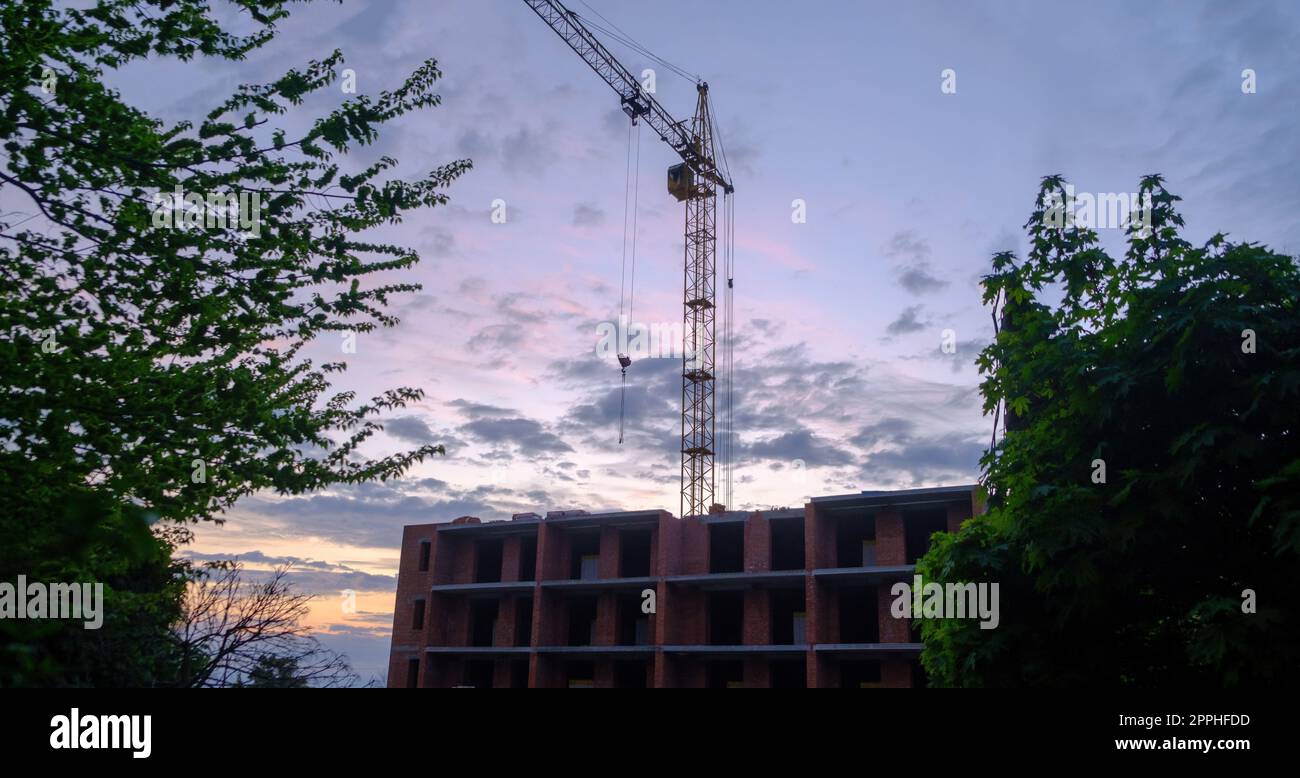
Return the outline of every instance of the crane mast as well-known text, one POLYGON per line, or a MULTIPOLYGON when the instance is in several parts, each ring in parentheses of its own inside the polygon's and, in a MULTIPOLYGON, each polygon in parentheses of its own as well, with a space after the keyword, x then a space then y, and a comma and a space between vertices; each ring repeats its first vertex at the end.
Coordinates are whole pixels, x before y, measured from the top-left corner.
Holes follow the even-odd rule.
POLYGON ((668 192, 685 204, 683 310, 683 334, 680 517, 705 515, 714 507, 716 490, 715 453, 716 338, 715 325, 717 281, 717 207, 720 191, 729 196, 735 189, 716 163, 715 133, 706 82, 697 84, 697 105, 689 125, 675 120, 570 10, 557 0, 523 0, 619 95, 623 111, 635 122, 643 119, 683 160, 668 170, 668 192))

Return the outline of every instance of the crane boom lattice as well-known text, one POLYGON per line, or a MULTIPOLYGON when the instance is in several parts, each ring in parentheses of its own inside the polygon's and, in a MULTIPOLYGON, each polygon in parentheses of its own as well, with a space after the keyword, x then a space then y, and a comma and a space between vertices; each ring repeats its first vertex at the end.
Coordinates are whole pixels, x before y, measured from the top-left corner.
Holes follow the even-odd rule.
POLYGON ((581 19, 557 0, 523 0, 554 31, 619 95, 622 108, 634 122, 644 121, 683 161, 668 170, 668 191, 685 204, 683 310, 684 334, 682 376, 681 463, 681 517, 704 515, 714 509, 717 480, 715 472, 715 400, 717 376, 715 369, 715 325, 717 278, 717 203, 720 192, 727 196, 735 191, 731 182, 717 164, 715 131, 707 83, 697 83, 697 106, 689 126, 674 119, 600 41, 581 19))

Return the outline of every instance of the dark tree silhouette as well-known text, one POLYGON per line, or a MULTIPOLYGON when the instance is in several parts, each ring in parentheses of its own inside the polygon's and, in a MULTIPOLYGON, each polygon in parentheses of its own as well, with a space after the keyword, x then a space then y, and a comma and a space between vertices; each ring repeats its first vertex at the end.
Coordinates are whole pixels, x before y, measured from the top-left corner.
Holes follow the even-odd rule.
POLYGON ((181 619, 174 629, 180 668, 174 685, 189 687, 268 686, 289 687, 354 685, 358 679, 344 657, 324 648, 303 623, 312 596, 294 591, 284 567, 275 569, 264 581, 249 580, 241 564, 235 562, 210 565, 188 590, 181 619))

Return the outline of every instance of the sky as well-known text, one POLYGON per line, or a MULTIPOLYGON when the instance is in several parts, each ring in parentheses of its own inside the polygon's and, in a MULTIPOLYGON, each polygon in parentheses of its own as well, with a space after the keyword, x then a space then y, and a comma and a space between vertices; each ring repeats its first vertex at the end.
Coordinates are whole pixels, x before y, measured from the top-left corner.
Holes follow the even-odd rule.
MULTIPOLYGON (((804 2, 571 0, 572 11, 599 20, 593 9, 660 57, 708 81, 735 187, 735 510, 800 505, 811 495, 975 482, 993 423, 982 411, 975 357, 993 333, 978 281, 1000 249, 1025 253, 1024 229, 1041 176, 1061 173, 1082 193, 1132 193, 1144 174, 1161 173, 1181 202, 1189 239, 1202 242, 1218 231, 1295 253, 1300 245, 1300 5, 1284 2, 804 2), (1254 71, 1254 91, 1242 91, 1245 69, 1254 71), (950 329, 956 353, 940 348, 950 329)), ((309 620, 329 647, 346 652, 364 679, 384 677, 402 526, 473 515, 489 521, 523 511, 661 508, 678 513, 680 360, 643 358, 628 369, 625 442, 618 444, 619 371, 613 357, 597 354, 599 326, 619 320, 629 129, 614 92, 519 0, 379 0, 297 5, 274 41, 241 63, 148 61, 111 75, 130 102, 167 121, 198 118, 242 83, 261 83, 340 48, 362 94, 394 88, 426 58, 439 62, 441 105, 386 124, 378 143, 350 154, 351 170, 392 155, 400 176, 415 177, 456 159, 472 159, 473 169, 450 188, 451 204, 412 215, 382 237, 418 249, 422 262, 401 277, 424 288, 393 303, 401 325, 357 337, 354 354, 333 338, 312 344, 309 357, 350 364, 334 386, 366 397, 400 385, 424 389, 425 399, 390 417, 365 452, 375 457, 433 442, 447 450, 394 482, 331 489, 299 497, 249 496, 217 526, 201 526, 190 553, 199 558, 241 558, 254 571, 292 562, 298 587, 320 594, 309 620)), ((683 209, 664 188, 673 152, 648 131, 641 135, 633 323, 668 326, 681 321, 683 209)), ((633 73, 656 69, 656 98, 678 119, 690 118, 695 85, 613 41, 605 41, 633 73)), ((333 92, 312 97, 284 126, 300 126, 347 96, 333 92)), ((1119 248, 1119 230, 1101 230, 1104 245, 1119 248)))

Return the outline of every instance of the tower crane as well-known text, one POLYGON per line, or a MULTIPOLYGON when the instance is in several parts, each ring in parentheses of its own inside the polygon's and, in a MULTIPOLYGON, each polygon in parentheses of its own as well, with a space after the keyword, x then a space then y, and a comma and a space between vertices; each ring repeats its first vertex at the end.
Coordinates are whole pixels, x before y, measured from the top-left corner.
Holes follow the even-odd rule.
MULTIPOLYGON (((734 187, 723 166, 717 164, 718 143, 707 83, 698 80, 695 112, 689 123, 675 120, 597 38, 580 17, 557 0, 523 0, 526 4, 582 58, 619 96, 622 109, 634 124, 643 120, 682 160, 668 169, 667 186, 669 193, 685 204, 683 314, 683 355, 681 402, 681 491, 680 516, 700 516, 717 509, 715 461, 715 398, 718 376, 715 366, 716 349, 718 200, 720 192, 724 200, 724 232, 730 252, 731 202, 734 187)), ((726 255, 727 289, 731 289, 730 257, 726 255)), ((729 471, 724 478, 725 499, 730 500, 729 471)), ((724 344, 724 364, 729 371, 729 341, 724 344)), ((724 446, 729 446, 730 434, 724 427, 724 446)), ((625 370, 629 362, 624 355, 619 356, 625 370)), ((724 466, 730 466, 724 449, 724 466)))

